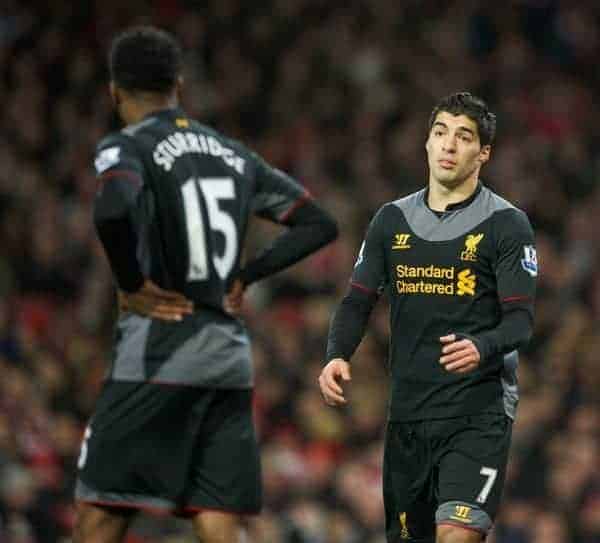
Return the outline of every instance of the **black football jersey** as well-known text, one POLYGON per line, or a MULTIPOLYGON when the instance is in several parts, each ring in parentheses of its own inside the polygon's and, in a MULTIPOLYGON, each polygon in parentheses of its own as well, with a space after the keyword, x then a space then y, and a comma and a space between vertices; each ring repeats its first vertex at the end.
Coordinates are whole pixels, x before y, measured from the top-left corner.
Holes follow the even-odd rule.
POLYGON ((533 232, 526 214, 482 185, 464 205, 453 207, 438 215, 427 206, 425 189, 383 206, 373 218, 360 251, 351 280, 354 287, 371 292, 384 291, 389 295, 391 327, 390 350, 390 369, 393 378, 391 408, 391 420, 411 420, 448 417, 480 412, 505 412, 513 417, 517 399, 516 378, 517 352, 499 355, 483 362, 475 371, 465 374, 450 374, 440 364, 441 348, 440 337, 453 333, 475 334, 495 327, 500 322, 503 304, 514 304, 533 312, 537 264, 533 232))
POLYGON ((95 165, 104 182, 113 174, 139 176, 144 184, 136 212, 136 220, 140 242, 137 255, 145 275, 163 287, 181 292, 197 304, 220 308, 231 279, 237 272, 249 217, 252 213, 280 222, 306 190, 283 172, 270 166, 257 155, 240 144, 189 118, 179 109, 162 111, 105 138, 98 146, 95 165))
POLYGON ((95 166, 100 183, 111 183, 111 178, 130 179, 142 186, 132 213, 138 242, 136 258, 144 275, 163 288, 178 291, 194 302, 196 312, 179 323, 163 322, 128 313, 120 316, 117 323, 115 353, 109 377, 117 380, 177 383, 216 387, 247 387, 253 384, 249 342, 244 326, 222 310, 223 298, 240 267, 240 257, 250 216, 254 214, 278 222, 285 222, 286 218, 307 195, 306 190, 289 176, 271 166, 241 144, 190 118, 179 108, 158 112, 103 139, 97 147, 95 166))

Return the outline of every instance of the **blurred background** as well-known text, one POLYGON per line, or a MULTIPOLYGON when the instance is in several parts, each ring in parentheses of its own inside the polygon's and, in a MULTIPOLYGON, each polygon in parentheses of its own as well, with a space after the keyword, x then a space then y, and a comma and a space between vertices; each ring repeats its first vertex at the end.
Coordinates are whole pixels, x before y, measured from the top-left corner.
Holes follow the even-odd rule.
MULTIPOLYGON (((1 0, 0 11, 0 341, 0 543, 68 542, 73 518, 71 495, 80 439, 109 360, 115 289, 91 224, 90 211, 96 185, 91 165, 95 143, 113 126, 107 87, 106 48, 114 33, 132 23, 155 23, 175 33, 186 48, 187 112, 246 144, 300 180, 339 219, 342 235, 336 243, 291 270, 250 289, 245 315, 253 336, 256 373, 256 416, 263 447, 265 512, 249 523, 249 543, 384 543, 380 468, 387 393, 386 348, 388 333, 386 304, 381 301, 372 317, 370 330, 355 357, 349 407, 337 410, 325 407, 315 384, 323 359, 330 311, 345 291, 356 253, 370 217, 382 203, 421 188, 426 181, 424 144, 429 113, 437 100, 456 90, 470 90, 484 97, 498 114, 498 138, 482 177, 489 186, 528 212, 535 228, 541 269, 534 341, 523 353, 520 368, 521 398, 503 506, 489 543, 591 543, 600 541, 599 393, 600 389, 600 110, 599 105, 600 3, 594 1, 518 0, 495 2, 436 0, 361 0, 341 2, 323 0, 81 1, 1 0)), ((127 542, 191 542, 189 529, 184 522, 141 516, 127 542)), ((250 249, 266 244, 277 229, 257 222, 250 249)))

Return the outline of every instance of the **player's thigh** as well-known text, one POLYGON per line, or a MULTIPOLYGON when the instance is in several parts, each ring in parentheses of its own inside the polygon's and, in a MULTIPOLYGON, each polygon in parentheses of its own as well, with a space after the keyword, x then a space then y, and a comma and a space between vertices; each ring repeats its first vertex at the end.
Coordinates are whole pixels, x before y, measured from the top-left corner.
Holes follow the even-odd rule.
POLYGON ((434 539, 435 512, 436 506, 433 493, 433 467, 426 437, 423 432, 423 422, 415 423, 389 423, 386 431, 383 472, 383 487, 386 533, 389 542, 394 543, 405 540, 421 543, 433 543, 434 539))
POLYGON ((120 543, 124 538, 127 530, 136 511, 123 509, 115 509, 82 503, 77 503, 75 510, 75 521, 73 531, 73 543, 120 543))
POLYGON ((444 429, 447 437, 442 448, 438 453, 438 464, 439 468, 437 493, 439 506, 436 512, 436 521, 437 525, 455 526, 466 530, 479 532, 484 535, 489 531, 498 510, 505 477, 511 436, 512 424, 508 417, 498 414, 475 415, 437 423, 446 425, 444 429))
POLYGON ((199 404, 209 405, 212 394, 189 387, 165 386, 147 383, 108 382, 103 389, 94 414, 86 431, 78 464, 79 470, 76 491, 76 499, 83 502, 163 510, 173 509, 185 487, 195 441, 195 434, 202 419, 199 404))
POLYGON ((196 534, 202 543, 238 543, 240 536, 241 524, 239 515, 218 511, 206 511, 199 512, 194 515, 192 520, 196 534))
POLYGON ((251 390, 224 390, 216 392, 215 398, 208 411, 197 438, 184 506, 187 513, 193 513, 205 511, 220 511, 234 515, 259 513, 262 503, 261 468, 259 449, 253 418, 251 390))
POLYGON ((439 524, 436 529, 436 543, 480 543, 484 540, 485 536, 482 532, 458 526, 439 524))

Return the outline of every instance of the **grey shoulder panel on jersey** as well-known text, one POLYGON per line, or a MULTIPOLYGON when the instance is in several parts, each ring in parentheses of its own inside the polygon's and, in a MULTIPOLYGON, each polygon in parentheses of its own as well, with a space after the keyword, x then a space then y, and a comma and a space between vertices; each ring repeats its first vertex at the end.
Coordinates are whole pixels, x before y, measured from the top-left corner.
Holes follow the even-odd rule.
POLYGON ((131 136, 135 136, 138 131, 159 121, 156 117, 149 117, 135 124, 127 126, 121 130, 122 133, 131 136))
POLYGON ((425 201, 425 189, 393 202, 395 206, 401 210, 410 227, 416 235, 425 240, 434 242, 451 240, 461 236, 473 229, 497 212, 510 208, 518 209, 507 201, 497 195, 486 187, 482 187, 481 191, 468 206, 446 212, 442 217, 438 217, 427 205, 425 201))

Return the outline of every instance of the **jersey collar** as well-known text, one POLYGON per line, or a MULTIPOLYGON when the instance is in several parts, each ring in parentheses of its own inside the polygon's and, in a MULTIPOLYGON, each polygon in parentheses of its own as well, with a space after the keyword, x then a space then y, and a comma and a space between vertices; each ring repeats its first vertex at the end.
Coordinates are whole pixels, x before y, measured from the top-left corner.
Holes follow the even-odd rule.
POLYGON ((424 203, 429 209, 435 213, 443 213, 467 207, 475 200, 480 193, 483 187, 483 183, 479 180, 476 187, 474 191, 469 197, 462 201, 450 204, 447 205, 445 210, 440 212, 434 210, 430 208, 428 201, 429 190, 429 186, 426 187, 424 194, 424 203))
POLYGON ((144 119, 151 117, 177 117, 186 116, 182 109, 178 106, 172 107, 156 110, 147 114, 144 119))

